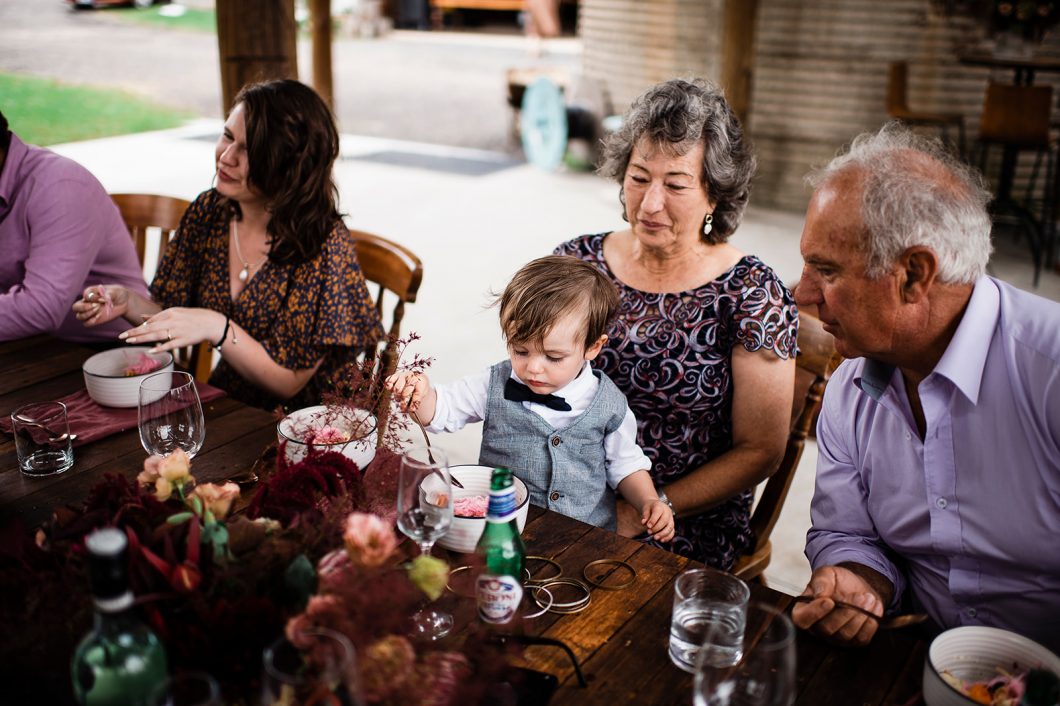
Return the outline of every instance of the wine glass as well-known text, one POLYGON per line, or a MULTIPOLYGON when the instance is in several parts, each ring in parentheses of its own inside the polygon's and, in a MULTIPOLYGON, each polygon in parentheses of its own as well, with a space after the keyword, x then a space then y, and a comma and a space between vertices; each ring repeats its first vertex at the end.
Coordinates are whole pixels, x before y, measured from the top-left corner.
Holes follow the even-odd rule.
POLYGON ((192 375, 184 372, 163 372, 148 376, 141 382, 139 390, 138 423, 140 438, 143 446, 148 453, 166 456, 178 448, 182 448, 189 458, 193 457, 203 445, 205 434, 205 426, 202 408, 192 375))
MULTIPOLYGON (((402 455, 400 463, 397 506, 398 527, 408 537, 419 543, 422 554, 429 555, 436 540, 447 533, 451 525, 453 516, 452 486, 447 457, 443 451, 422 446, 413 446, 402 455)), ((432 640, 440 639, 451 631, 453 624, 452 615, 427 605, 413 616, 413 630, 416 635, 432 640)))
POLYGON ((713 666, 720 662, 712 652, 714 648, 711 628, 707 634, 697 656, 693 695, 695 706, 789 706, 795 702, 795 629, 789 618, 774 606, 753 602, 748 605, 747 623, 744 635, 743 656, 736 665, 725 667, 713 666))
POLYGON ((341 633, 324 627, 298 631, 291 639, 282 636, 263 650, 263 676, 260 702, 262 706, 280 706, 284 704, 346 704, 352 706, 360 706, 364 704, 354 648, 348 638, 341 633))

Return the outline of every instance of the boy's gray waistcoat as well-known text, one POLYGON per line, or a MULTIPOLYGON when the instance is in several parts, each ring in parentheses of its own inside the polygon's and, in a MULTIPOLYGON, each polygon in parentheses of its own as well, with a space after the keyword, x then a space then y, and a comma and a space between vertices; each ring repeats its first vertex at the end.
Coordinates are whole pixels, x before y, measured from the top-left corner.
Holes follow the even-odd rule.
POLYGON ((606 374, 593 370, 599 381, 596 394, 586 411, 559 432, 540 416, 520 403, 504 399, 504 386, 511 374, 511 363, 507 359, 491 368, 479 462, 483 465, 507 467, 527 485, 531 502, 594 525, 612 530, 616 528, 615 493, 607 484, 603 441, 606 435, 618 429, 624 418, 627 407, 626 399, 606 374))

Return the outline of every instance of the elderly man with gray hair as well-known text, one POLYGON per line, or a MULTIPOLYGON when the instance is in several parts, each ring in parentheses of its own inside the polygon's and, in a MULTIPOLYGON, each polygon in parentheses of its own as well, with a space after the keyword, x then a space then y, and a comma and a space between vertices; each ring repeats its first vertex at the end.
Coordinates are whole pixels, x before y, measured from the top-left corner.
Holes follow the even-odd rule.
POLYGON ((990 625, 1015 630, 1058 650, 1060 639, 1060 306, 984 275, 991 248, 988 197, 977 174, 933 144, 892 123, 875 134, 859 136, 847 152, 810 177, 814 187, 800 246, 806 264, 795 295, 799 305, 816 305, 839 350, 847 358, 828 384, 818 427, 819 459, 806 551, 814 571, 805 592, 816 600, 796 606, 792 614, 797 625, 842 643, 866 644, 877 630, 877 621, 836 604, 850 602, 879 615, 900 610, 926 611, 939 626, 990 625))

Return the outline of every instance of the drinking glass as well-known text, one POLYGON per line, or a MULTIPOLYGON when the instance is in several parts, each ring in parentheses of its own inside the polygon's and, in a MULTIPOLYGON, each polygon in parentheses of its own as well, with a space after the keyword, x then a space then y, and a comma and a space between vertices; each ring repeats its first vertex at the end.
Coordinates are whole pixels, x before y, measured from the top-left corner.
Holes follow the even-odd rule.
POLYGON ((223 706, 220 689, 216 681, 208 674, 204 672, 188 672, 169 677, 152 692, 148 702, 149 706, 223 706))
POLYGON ((795 689, 795 629, 789 618, 774 606, 761 603, 751 603, 748 608, 746 628, 742 645, 742 658, 735 666, 717 666, 718 661, 712 633, 722 629, 716 624, 710 627, 697 657, 693 696, 694 706, 789 706, 794 703, 795 689))
POLYGON ((12 432, 15 438, 16 451, 20 470, 26 475, 37 477, 61 473, 69 469, 73 463, 72 437, 70 436, 66 405, 57 401, 23 405, 11 414, 12 432))
POLYGON ((141 382, 139 390, 138 421, 140 438, 143 446, 148 453, 166 456, 179 447, 190 457, 194 457, 203 444, 205 436, 205 426, 202 408, 192 375, 184 372, 163 372, 148 376, 141 382))
POLYGON ((279 706, 283 704, 345 704, 351 706, 364 706, 353 645, 344 634, 325 628, 315 628, 301 631, 296 635, 293 642, 286 637, 279 638, 263 650, 263 670, 261 706, 279 706))
MULTIPOLYGON (((402 455, 400 463, 397 504, 398 527, 404 534, 418 543, 424 555, 429 555, 436 540, 447 533, 451 525, 453 515, 452 486, 447 457, 443 451, 423 446, 413 446, 402 455)), ((451 631, 453 624, 452 616, 428 605, 413 616, 413 631, 418 636, 434 640, 444 637, 451 631)))
POLYGON ((741 659, 747 604, 750 593, 747 584, 734 575, 708 568, 684 571, 675 581, 673 610, 670 633, 669 650, 671 661, 684 671, 693 672, 697 653, 710 628, 716 628, 712 634, 715 647, 710 656, 719 666, 731 666, 741 659))

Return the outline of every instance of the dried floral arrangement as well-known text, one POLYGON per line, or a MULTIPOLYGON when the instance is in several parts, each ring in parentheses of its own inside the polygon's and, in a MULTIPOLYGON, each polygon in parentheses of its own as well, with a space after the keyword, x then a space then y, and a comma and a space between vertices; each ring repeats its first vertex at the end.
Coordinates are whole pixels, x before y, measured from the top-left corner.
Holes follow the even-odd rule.
POLYGON ((72 703, 72 693, 67 666, 76 643, 92 623, 83 537, 94 528, 108 525, 123 528, 130 540, 130 579, 142 614, 166 645, 171 669, 208 671, 221 683, 226 703, 251 702, 260 679, 262 650, 285 630, 296 636, 298 624, 324 623, 347 634, 357 648, 374 703, 406 703, 415 679, 399 689, 396 673, 467 683, 460 689, 432 689, 431 704, 459 703, 442 699, 443 694, 466 696, 477 680, 464 680, 473 667, 480 678, 494 672, 487 659, 411 644, 404 636, 404 621, 423 600, 444 590, 448 570, 444 561, 424 557, 405 564, 393 528, 394 481, 399 457, 384 451, 366 474, 339 453, 317 451, 294 465, 274 450, 275 471, 262 481, 243 513, 231 513, 240 493, 236 484, 195 484, 187 457, 179 451, 166 458, 150 457, 136 482, 111 474, 93 488, 80 508, 63 508, 36 534, 10 524, 0 534, 0 621, 6 628, 0 648, 5 697, 15 703, 72 703))
MULTIPOLYGON (((286 415, 280 410, 277 418, 283 425, 285 435, 293 441, 313 448, 340 451, 349 446, 360 448, 378 445, 397 452, 412 422, 407 415, 391 413, 390 395, 384 384, 386 375, 377 357, 369 357, 356 366, 351 366, 337 385, 337 391, 323 395, 323 409, 303 414, 296 412, 286 415), (382 416, 382 428, 378 427, 382 416)), ((433 362, 432 358, 417 353, 408 362, 403 359, 409 345, 421 338, 411 331, 406 338, 394 340, 393 345, 399 369, 423 373, 433 362)))

